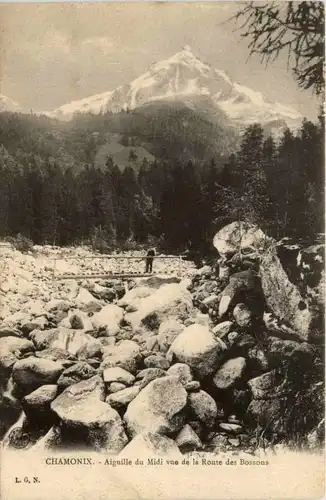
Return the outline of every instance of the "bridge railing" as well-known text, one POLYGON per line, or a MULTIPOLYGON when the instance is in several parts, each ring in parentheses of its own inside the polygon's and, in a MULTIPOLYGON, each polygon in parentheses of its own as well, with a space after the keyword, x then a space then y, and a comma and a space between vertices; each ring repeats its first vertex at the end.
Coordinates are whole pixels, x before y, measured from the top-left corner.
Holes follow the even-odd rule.
POLYGON ((182 256, 168 255, 158 255, 153 257, 145 255, 135 256, 111 255, 99 255, 97 256, 85 256, 80 258, 72 257, 58 257, 53 259, 52 278, 56 280, 79 279, 93 279, 144 277, 157 274, 168 275, 182 275, 182 256), (147 258, 153 258, 153 271, 150 273, 146 272, 145 262, 147 258), (86 266, 85 264, 85 260, 91 260, 93 264, 86 266), (71 265, 67 266, 68 261, 71 261, 71 265), (82 270, 87 267, 87 271, 82 270))

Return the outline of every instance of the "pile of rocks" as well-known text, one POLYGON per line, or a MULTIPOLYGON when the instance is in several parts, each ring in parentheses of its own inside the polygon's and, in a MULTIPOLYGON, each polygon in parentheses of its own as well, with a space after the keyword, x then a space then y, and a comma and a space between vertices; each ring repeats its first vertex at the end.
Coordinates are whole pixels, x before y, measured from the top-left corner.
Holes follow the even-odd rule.
MULTIPOLYGON (((158 453, 176 453, 200 450, 215 452, 240 449, 252 452, 262 445, 281 442, 296 434, 305 435, 308 446, 319 446, 322 438, 323 394, 321 346, 310 338, 311 322, 301 324, 292 314, 298 297, 285 281, 291 303, 292 324, 276 314, 276 306, 268 295, 271 266, 262 274, 263 265, 256 272, 257 256, 238 259, 238 243, 234 252, 230 251, 232 236, 227 240, 224 230, 223 240, 228 242, 227 254, 218 248, 221 260, 217 269, 207 266, 196 271, 191 279, 171 279, 155 277, 129 282, 127 288, 120 280, 101 280, 95 283, 85 281, 66 283, 26 310, 13 312, 2 318, 0 329, 0 366, 3 384, 2 390, 3 422, 2 434, 6 446, 45 449, 88 448, 127 456, 158 453), (276 326, 272 332, 267 324, 266 315, 270 313, 276 326), (223 272, 226 266, 230 267, 230 273, 223 272)), ((298 307, 298 315, 310 310, 308 300, 295 288, 308 308, 298 307)), ((259 265, 265 259, 268 248, 259 257, 259 265)), ((213 242, 218 245, 218 235, 213 242)))

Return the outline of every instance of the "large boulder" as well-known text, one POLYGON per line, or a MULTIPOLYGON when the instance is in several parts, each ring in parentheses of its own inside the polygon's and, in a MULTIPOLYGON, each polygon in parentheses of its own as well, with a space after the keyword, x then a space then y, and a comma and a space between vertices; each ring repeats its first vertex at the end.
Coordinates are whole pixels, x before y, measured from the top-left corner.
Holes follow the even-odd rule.
POLYGON ((235 221, 235 222, 228 224, 216 233, 213 239, 213 244, 221 256, 232 255, 240 251, 248 251, 263 249, 267 242, 267 237, 259 227, 251 223, 240 221, 235 221))
POLYGON ((239 358, 230 359, 225 362, 219 369, 216 373, 213 379, 213 383, 216 388, 220 390, 224 390, 229 389, 235 386, 241 379, 244 373, 246 366, 246 360, 242 357, 237 357, 239 358))
POLYGON ((29 417, 42 416, 48 416, 50 408, 50 404, 55 398, 57 396, 58 388, 56 384, 48 384, 40 387, 31 393, 24 397, 22 401, 22 405, 24 409, 25 414, 29 417))
POLYGON ((16 362, 23 354, 28 353, 32 353, 35 348, 33 343, 29 340, 11 336, 8 336, 0 338, 0 368, 1 372, 6 373, 11 369, 16 362))
POLYGON ((109 304, 104 307, 98 312, 94 314, 92 318, 92 322, 94 327, 100 330, 105 330, 107 336, 114 336, 119 332, 120 328, 120 323, 123 317, 123 309, 113 304, 109 304))
POLYGON ((171 318, 164 321, 161 324, 158 331, 158 342, 161 352, 167 352, 173 342, 179 334, 184 329, 184 325, 175 319, 171 318))
POLYGON ((155 291, 149 296, 139 300, 138 310, 135 312, 125 314, 124 320, 135 330, 143 323, 151 329, 157 329, 163 321, 170 317, 182 319, 186 318, 193 309, 191 294, 182 283, 178 284, 173 283, 164 285, 155 291))
POLYGON ((37 330, 31 332, 30 337, 38 350, 50 348, 57 348, 65 350, 81 359, 93 358, 101 355, 102 350, 102 346, 99 340, 95 339, 90 335, 85 333, 81 330, 73 330, 63 327, 43 331, 37 330))
POLYGON ((180 333, 171 346, 168 352, 168 357, 187 364, 195 371, 199 378, 202 378, 212 374, 217 369, 226 347, 225 343, 220 339, 215 337, 208 327, 197 324, 193 324, 185 329, 180 333))
POLYGON ((175 442, 171 439, 157 433, 148 432, 139 434, 133 438, 130 442, 122 451, 120 456, 132 459, 152 457, 156 455, 172 456, 181 457, 181 454, 175 442))
POLYGON ((86 380, 96 375, 96 370, 85 361, 80 361, 65 369, 60 376, 57 382, 58 386, 62 389, 64 389, 83 380, 86 380))
POLYGON ((267 305, 272 312, 279 320, 284 321, 289 328, 289 334, 291 333, 294 339, 307 341, 313 317, 309 307, 308 303, 301 294, 298 287, 291 282, 278 257, 275 247, 271 247, 261 256, 260 269, 261 283, 267 305))
POLYGON ((114 408, 118 410, 125 409, 134 398, 139 394, 140 390, 140 386, 135 386, 133 387, 128 387, 113 393, 107 396, 106 401, 108 403, 114 408))
POLYGON ((195 418, 202 422, 208 429, 214 426, 216 418, 218 415, 218 409, 215 401, 209 394, 202 390, 198 392, 193 392, 189 394, 188 399, 188 403, 189 407, 195 418))
POLYGON ((137 369, 138 364, 141 358, 141 352, 139 347, 134 341, 126 340, 122 340, 119 344, 111 346, 103 347, 103 361, 101 367, 104 369, 114 367, 119 367, 123 368, 133 374, 135 374, 137 369))
POLYGON ((121 307, 127 307, 134 303, 135 300, 142 299, 147 297, 153 293, 153 289, 151 287, 145 286, 139 286, 130 290, 118 301, 117 305, 121 307))
POLYGON ((83 288, 81 288, 75 300, 75 301, 77 308, 85 312, 93 312, 93 313, 98 311, 101 310, 102 306, 103 305, 101 301, 95 298, 87 289, 83 288))
POLYGON ((46 384, 52 384, 56 383, 64 368, 60 362, 34 357, 28 357, 28 358, 17 361, 13 367, 12 376, 14 381, 19 387, 25 391, 30 392, 34 389, 46 384))
POLYGON ((183 410, 185 409, 187 401, 187 393, 177 377, 167 376, 152 381, 143 389, 129 405, 124 417, 128 430, 132 436, 145 432, 149 432, 165 434, 169 435, 179 430, 184 424, 186 415, 183 410))
POLYGON ((51 407, 54 412, 61 421, 61 433, 64 440, 71 443, 78 447, 91 447, 96 450, 103 450, 109 452, 119 452, 127 444, 128 440, 123 428, 123 424, 119 415, 111 406, 104 402, 105 394, 104 383, 99 376, 95 376, 90 379, 71 386, 52 402, 51 407))
POLYGON ((219 310, 219 316, 221 317, 233 306, 238 302, 245 302, 253 312, 255 316, 262 316, 264 309, 264 297, 259 276, 254 271, 248 270, 235 273, 230 277, 229 282, 220 295, 219 310))

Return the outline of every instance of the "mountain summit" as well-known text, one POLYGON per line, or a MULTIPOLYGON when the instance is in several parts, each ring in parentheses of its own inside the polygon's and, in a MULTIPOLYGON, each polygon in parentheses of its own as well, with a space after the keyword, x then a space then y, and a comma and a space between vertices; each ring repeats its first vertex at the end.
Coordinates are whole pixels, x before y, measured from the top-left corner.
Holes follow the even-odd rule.
POLYGON ((83 113, 90 112, 97 114, 110 111, 115 113, 123 110, 130 110, 155 101, 179 101, 192 108, 202 106, 205 102, 205 110, 209 108, 213 111, 224 114, 231 124, 242 127, 258 121, 266 126, 278 128, 283 125, 295 128, 303 117, 294 110, 277 102, 270 101, 260 93, 232 81, 230 77, 222 70, 216 69, 206 62, 202 61, 193 54, 189 46, 184 46, 181 50, 168 59, 152 63, 148 70, 130 83, 121 86, 114 90, 96 95, 66 104, 47 114, 53 117, 66 120, 71 119, 74 113, 79 112, 83 113))

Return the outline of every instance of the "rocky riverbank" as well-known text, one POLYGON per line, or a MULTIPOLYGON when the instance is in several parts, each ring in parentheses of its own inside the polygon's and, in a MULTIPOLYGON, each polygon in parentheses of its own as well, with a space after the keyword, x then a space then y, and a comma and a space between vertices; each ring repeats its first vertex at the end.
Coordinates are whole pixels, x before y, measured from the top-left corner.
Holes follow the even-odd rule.
POLYGON ((74 272, 97 272, 99 264, 91 259, 87 249, 67 249, 35 248, 35 255, 24 255, 11 250, 1 256, 2 275, 6 277, 1 284, 0 363, 3 383, 1 401, 3 418, 1 433, 4 445, 15 448, 56 449, 88 449, 130 456, 141 450, 151 453, 183 453, 196 450, 214 452, 243 450, 252 453, 261 448, 285 444, 316 449, 322 447, 324 400, 322 307, 323 253, 320 248, 297 249, 296 264, 284 265, 284 247, 266 239, 256 228, 241 226, 241 243, 235 238, 234 225, 229 225, 213 238, 217 253, 216 264, 196 269, 190 262, 169 262, 158 276, 125 280, 115 279, 55 281, 49 262, 60 253, 62 272, 71 272, 71 262, 64 259, 73 253, 74 272))

